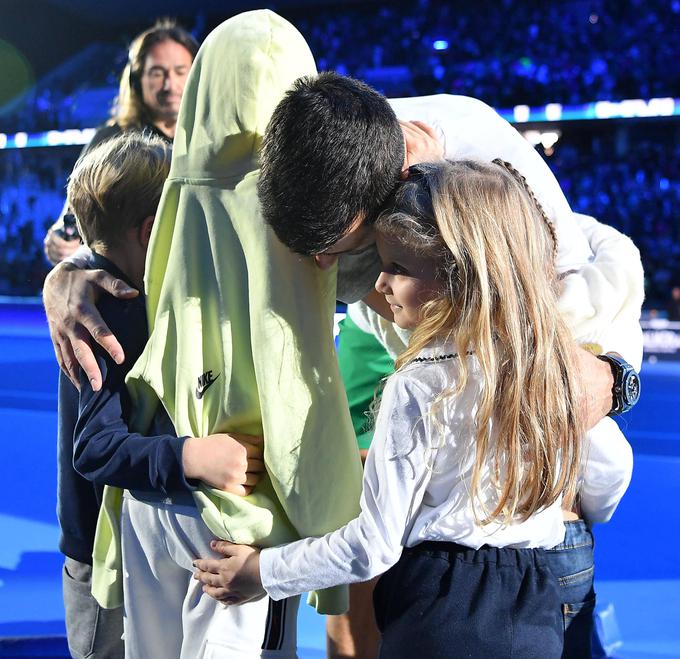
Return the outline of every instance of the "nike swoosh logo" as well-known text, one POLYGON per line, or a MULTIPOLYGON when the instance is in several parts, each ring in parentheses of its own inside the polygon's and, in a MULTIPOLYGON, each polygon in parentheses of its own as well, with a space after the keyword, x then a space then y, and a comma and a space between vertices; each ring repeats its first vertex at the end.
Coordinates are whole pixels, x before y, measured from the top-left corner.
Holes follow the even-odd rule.
POLYGON ((212 375, 212 371, 208 371, 199 377, 199 382, 196 388, 195 395, 196 393, 196 398, 200 400, 204 395, 208 388, 219 378, 220 374, 219 374, 213 378, 212 375))

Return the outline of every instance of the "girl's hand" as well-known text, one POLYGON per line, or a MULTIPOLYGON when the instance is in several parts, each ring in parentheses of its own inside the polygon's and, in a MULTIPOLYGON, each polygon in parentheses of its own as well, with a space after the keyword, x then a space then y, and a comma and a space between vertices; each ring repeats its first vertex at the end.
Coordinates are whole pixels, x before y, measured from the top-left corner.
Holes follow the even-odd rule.
POLYGON ((211 549, 222 554, 227 558, 219 559, 197 559, 192 563, 197 570, 193 578, 204 584, 203 591, 213 598, 226 604, 241 604, 258 599, 267 594, 262 586, 260 577, 259 560, 260 550, 246 545, 239 545, 224 541, 211 541, 211 549))
POLYGON ((203 481, 210 486, 241 496, 245 496, 250 493, 265 471, 263 456, 263 438, 249 435, 219 433, 200 438, 189 438, 184 443, 182 454, 182 463, 185 476, 203 481))

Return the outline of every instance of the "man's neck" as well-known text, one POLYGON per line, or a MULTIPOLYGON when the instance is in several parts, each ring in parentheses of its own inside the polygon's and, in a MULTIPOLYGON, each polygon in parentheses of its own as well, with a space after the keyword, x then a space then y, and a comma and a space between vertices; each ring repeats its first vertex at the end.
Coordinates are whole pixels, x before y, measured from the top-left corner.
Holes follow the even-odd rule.
POLYGON ((161 132, 170 138, 174 139, 176 128, 176 119, 170 120, 161 119, 153 121, 153 125, 161 132))

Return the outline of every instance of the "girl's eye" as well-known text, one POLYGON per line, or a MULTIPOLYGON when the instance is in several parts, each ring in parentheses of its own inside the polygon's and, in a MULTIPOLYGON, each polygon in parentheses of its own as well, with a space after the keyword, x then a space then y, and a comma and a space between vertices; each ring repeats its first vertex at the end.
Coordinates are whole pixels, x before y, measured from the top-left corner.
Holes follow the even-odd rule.
POLYGON ((396 275, 408 275, 408 271, 403 267, 396 263, 392 263, 394 264, 391 264, 391 271, 396 275))

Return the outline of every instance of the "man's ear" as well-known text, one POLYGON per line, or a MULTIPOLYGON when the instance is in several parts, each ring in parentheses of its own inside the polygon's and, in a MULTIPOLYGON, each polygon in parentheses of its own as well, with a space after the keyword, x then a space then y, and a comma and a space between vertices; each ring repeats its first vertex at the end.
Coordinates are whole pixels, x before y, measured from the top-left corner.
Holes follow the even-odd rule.
POLYGON ((139 229, 139 239, 142 246, 146 249, 149 243, 154 222, 155 216, 147 216, 142 222, 139 229))

